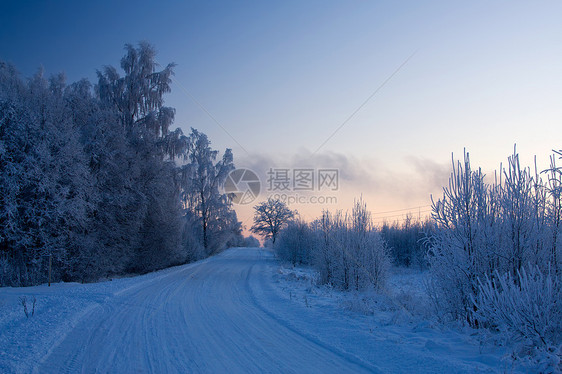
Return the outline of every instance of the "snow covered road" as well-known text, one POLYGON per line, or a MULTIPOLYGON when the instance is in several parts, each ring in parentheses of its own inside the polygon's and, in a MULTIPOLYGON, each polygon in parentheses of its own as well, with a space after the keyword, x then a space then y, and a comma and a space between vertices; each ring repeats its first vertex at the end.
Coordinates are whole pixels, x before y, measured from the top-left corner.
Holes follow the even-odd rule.
POLYGON ((90 310, 40 364, 36 371, 42 373, 75 373, 79 372, 120 373, 187 373, 191 372, 214 373, 280 373, 303 372, 313 373, 374 372, 375 368, 351 356, 294 329, 281 321, 261 306, 252 291, 252 287, 258 287, 263 278, 260 274, 273 260, 271 253, 255 249, 231 249, 220 255, 192 266, 178 267, 172 271, 128 288, 107 299, 90 310))
MULTIPOLYGON (((472 333, 441 328, 420 317, 406 315, 384 296, 373 299, 377 304, 374 314, 364 314, 354 311, 362 303, 355 296, 315 285, 304 269, 281 268, 270 251, 254 248, 234 248, 205 260, 144 275, 89 284, 65 283, 20 288, 0 287, 0 373, 311 373, 485 373, 518 372, 501 361, 503 351, 483 347, 472 333), (33 315, 24 316, 21 298, 27 298, 29 310, 33 299, 37 300, 33 315), (348 310, 350 300, 356 305, 348 310)), ((395 287, 407 285, 394 276, 395 287)), ((411 281, 420 283, 416 275, 411 281)))

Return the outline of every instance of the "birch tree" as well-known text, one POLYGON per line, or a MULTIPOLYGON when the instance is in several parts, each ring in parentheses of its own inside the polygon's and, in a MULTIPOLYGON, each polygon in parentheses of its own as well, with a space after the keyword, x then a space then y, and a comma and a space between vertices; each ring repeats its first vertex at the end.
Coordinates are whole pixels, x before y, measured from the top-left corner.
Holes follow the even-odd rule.
POLYGON ((219 160, 219 151, 211 149, 211 143, 206 135, 192 128, 191 133, 187 138, 187 151, 186 155, 188 163, 182 167, 181 174, 182 199, 185 207, 190 213, 191 218, 196 216, 200 230, 194 232, 200 232, 202 245, 206 255, 211 255, 223 249, 230 235, 238 235, 240 231, 240 225, 232 208, 231 203, 227 196, 220 192, 229 173, 234 167, 232 150, 227 149, 219 160))

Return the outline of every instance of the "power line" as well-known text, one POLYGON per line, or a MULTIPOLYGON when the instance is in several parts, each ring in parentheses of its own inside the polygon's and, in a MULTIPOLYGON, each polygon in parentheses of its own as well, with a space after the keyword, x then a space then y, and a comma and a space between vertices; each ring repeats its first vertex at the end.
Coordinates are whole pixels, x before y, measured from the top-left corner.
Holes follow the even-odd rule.
POLYGON ((398 67, 393 73, 388 76, 386 80, 381 83, 377 88, 358 108, 339 126, 335 130, 313 153, 313 155, 317 154, 327 142, 331 140, 355 115, 384 87, 414 56, 418 52, 416 50, 401 64, 398 67))
POLYGON ((424 210, 426 211, 421 211, 410 214, 407 213, 403 214, 394 215, 381 217, 375 217, 374 220, 377 221, 382 221, 386 220, 390 218, 403 217, 404 220, 405 218, 406 220, 407 216, 411 216, 413 218, 420 216, 423 214, 426 215, 426 214, 431 212, 431 210, 424 210))
POLYGON ((381 220, 389 218, 399 217, 416 216, 423 214, 426 214, 432 212, 432 209, 424 209, 422 210, 408 211, 398 214, 387 215, 385 216, 373 217, 374 220, 381 220))
POLYGON ((371 213, 374 215, 392 213, 404 211, 410 211, 419 210, 419 209, 431 207, 431 205, 425 205, 423 206, 419 206, 408 208, 401 209, 388 211, 378 212, 371 213))

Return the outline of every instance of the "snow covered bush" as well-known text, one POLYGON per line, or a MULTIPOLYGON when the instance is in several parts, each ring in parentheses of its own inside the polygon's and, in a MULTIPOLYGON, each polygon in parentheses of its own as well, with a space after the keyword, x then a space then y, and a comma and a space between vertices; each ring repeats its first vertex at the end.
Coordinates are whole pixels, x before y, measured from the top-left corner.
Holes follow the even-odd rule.
POLYGON ((251 235, 247 236, 249 237, 244 237, 243 242, 243 246, 246 247, 260 247, 260 243, 258 239, 251 235))
POLYGON ((499 187, 499 213, 496 221, 498 225, 497 229, 501 234, 501 240, 497 243, 496 252, 500 254, 499 263, 494 270, 511 272, 514 277, 526 263, 532 263, 544 269, 548 265, 549 258, 545 256, 545 250, 549 243, 549 238, 544 236, 547 228, 545 213, 546 202, 545 196, 540 194, 544 191, 541 180, 533 176, 529 168, 521 168, 519 156, 515 151, 513 155, 508 158, 508 167, 503 171, 504 180, 499 187))
POLYGON ((508 160, 507 169, 501 169, 493 184, 487 184, 481 171, 472 171, 467 152, 462 163, 454 164, 449 184, 440 200, 433 203, 432 217, 438 227, 429 240, 428 260, 432 277, 429 287, 430 296, 437 314, 443 319, 463 321, 475 327, 501 331, 511 339, 521 341, 526 350, 524 354, 546 356, 539 361, 560 362, 562 323, 562 307, 560 249, 560 233, 562 172, 556 165, 554 156, 550 169, 545 171, 549 180, 544 183, 537 169, 533 175, 529 168, 521 168, 518 153, 514 153, 508 160))
POLYGON ((281 260, 289 262, 294 265, 299 264, 309 264, 316 244, 315 234, 306 222, 299 220, 295 220, 289 222, 285 228, 280 233, 274 247, 276 254, 281 260))
POLYGON ((339 211, 333 214, 325 210, 320 218, 309 224, 298 221, 291 223, 281 231, 279 243, 275 245, 275 249, 281 258, 294 263, 311 263, 319 274, 319 283, 328 284, 343 290, 358 290, 383 287, 386 281, 390 264, 389 252, 379 232, 374 226, 369 212, 364 202, 360 200, 355 202, 352 213, 344 215, 339 211))
POLYGON ((313 228, 317 233, 317 245, 314 252, 313 263, 319 274, 319 282, 323 284, 333 284, 335 279, 339 279, 342 267, 346 267, 346 255, 340 249, 344 240, 343 236, 345 229, 341 211, 338 211, 334 214, 328 211, 323 211, 321 218, 315 221, 311 224, 313 228))
POLYGON ((453 173, 441 199, 433 202, 432 217, 438 228, 428 240, 429 245, 428 258, 432 275, 431 294, 436 309, 441 316, 458 320, 465 320, 474 325, 478 322, 470 319, 475 305, 471 301, 479 292, 478 279, 497 271, 501 274, 508 272, 515 277, 526 262, 539 267, 544 273, 550 265, 560 271, 560 265, 557 260, 559 223, 553 218, 559 214, 559 197, 551 194, 537 172, 533 175, 528 168, 521 168, 518 153, 514 153, 508 160, 507 169, 501 169, 493 184, 486 183, 484 174, 480 170, 472 171, 468 154, 464 154, 464 162, 453 163, 453 173))
POLYGON ((373 286, 377 288, 383 287, 386 281, 390 264, 390 258, 388 249, 379 232, 374 226, 370 214, 365 203, 361 199, 355 202, 347 229, 347 237, 348 253, 350 256, 350 282, 349 287, 358 290, 373 286))
POLYGON ((527 271, 522 267, 515 276, 508 272, 502 275, 496 271, 491 277, 486 276, 479 281, 477 297, 473 300, 475 307, 475 318, 483 324, 504 333, 513 340, 521 343, 521 350, 525 353, 532 355, 544 355, 561 354, 560 349, 562 342, 562 277, 549 269, 544 273, 536 266, 529 266, 527 271))
POLYGON ((496 259, 489 257, 494 253, 492 249, 497 242, 494 229, 496 203, 495 195, 484 182, 484 176, 480 170, 472 171, 470 164, 469 155, 465 153, 464 162, 453 163, 453 170, 449 182, 449 186, 444 188, 443 198, 433 203, 432 218, 439 227, 429 240, 428 260, 432 277, 430 283, 430 295, 436 310, 441 317, 460 320, 469 318, 472 306, 471 299, 476 290, 478 277, 494 269, 489 267, 496 259))
POLYGON ((560 151, 554 151, 550 158, 550 168, 542 172, 547 176, 547 181, 544 187, 544 198, 546 201, 543 208, 543 215, 537 215, 537 218, 544 218, 551 223, 547 226, 547 230, 546 237, 550 237, 550 241, 546 245, 546 250, 544 254, 548 260, 559 273, 562 272, 562 235, 560 235, 562 227, 562 168, 558 167, 556 163, 557 157, 562 158, 562 150, 560 151))

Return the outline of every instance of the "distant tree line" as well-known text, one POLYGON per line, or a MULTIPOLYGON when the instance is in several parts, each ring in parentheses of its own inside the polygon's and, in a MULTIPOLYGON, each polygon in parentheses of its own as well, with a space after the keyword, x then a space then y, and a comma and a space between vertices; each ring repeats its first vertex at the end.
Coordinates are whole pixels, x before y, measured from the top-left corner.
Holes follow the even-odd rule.
POLYGON ((232 153, 228 148, 220 158, 205 134, 193 129, 187 136, 179 128, 171 131, 175 110, 164 105, 163 95, 170 92, 173 63, 158 71, 153 47, 143 42, 137 46, 125 45, 126 54, 121 61, 122 73, 110 65, 99 71, 97 85, 84 80, 67 85, 63 73, 46 78, 41 70, 29 79, 22 79, 14 66, 0 61, 0 284, 16 286, 37 284, 46 281, 50 261, 53 281, 89 281, 127 272, 142 273, 199 259, 221 251, 231 242, 241 242, 241 226, 227 196, 219 192, 228 172, 234 168, 232 153))
POLYGON ((437 227, 429 220, 421 221, 408 216, 401 222, 396 221, 391 224, 385 223, 380 227, 375 226, 364 202, 361 199, 355 203, 351 213, 324 211, 321 217, 309 223, 300 220, 295 212, 287 213, 288 209, 282 202, 270 200, 256 206, 253 231, 264 233, 266 238, 272 238, 274 234, 278 237, 277 244, 272 244, 279 258, 294 265, 300 264, 311 265, 317 268, 322 282, 343 289, 360 289, 370 286, 382 286, 386 278, 388 268, 391 263, 397 266, 427 268, 428 237, 432 236, 437 227), (274 211, 285 212, 281 220, 275 220, 280 214, 266 214, 274 211))
POLYGON ((432 236, 435 230, 434 224, 428 219, 424 220, 416 219, 408 214, 402 222, 396 221, 390 223, 384 222, 380 230, 383 239, 389 248, 391 257, 394 264, 398 266, 410 267, 413 266, 422 269, 427 269, 427 263, 426 257, 427 247, 427 238, 432 236))

